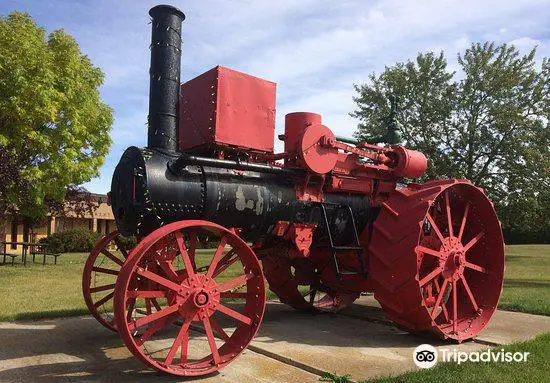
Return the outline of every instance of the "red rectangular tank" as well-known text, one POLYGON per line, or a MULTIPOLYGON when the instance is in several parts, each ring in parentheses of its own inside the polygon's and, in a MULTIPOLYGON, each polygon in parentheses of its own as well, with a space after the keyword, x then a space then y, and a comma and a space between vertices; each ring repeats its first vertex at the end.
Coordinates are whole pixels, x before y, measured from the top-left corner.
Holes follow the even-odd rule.
POLYGON ((275 83, 220 66, 216 67, 181 85, 180 99, 179 138, 179 149, 184 150, 195 148, 229 147, 250 149, 255 151, 273 153, 274 146, 276 87, 275 83))

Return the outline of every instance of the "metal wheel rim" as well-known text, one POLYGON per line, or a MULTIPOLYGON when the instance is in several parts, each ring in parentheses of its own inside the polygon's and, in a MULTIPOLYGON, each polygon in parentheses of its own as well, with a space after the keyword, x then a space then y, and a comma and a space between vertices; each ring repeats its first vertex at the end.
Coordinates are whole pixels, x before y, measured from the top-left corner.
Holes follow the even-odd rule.
POLYGON ((117 331, 113 313, 108 313, 106 309, 107 304, 113 299, 114 293, 115 283, 97 286, 96 273, 117 276, 123 263, 129 252, 122 247, 118 230, 115 230, 102 238, 94 247, 90 253, 85 264, 83 272, 82 285, 83 296, 86 304, 93 317, 101 324, 108 329, 113 331, 117 331), (114 242, 116 244, 123 257, 122 259, 108 250, 109 245, 114 242), (108 265, 104 265, 104 260, 108 260, 108 265), (103 255, 103 259, 99 258, 103 255))
POLYGON ((486 327, 496 308, 502 290, 504 267, 504 255, 500 225, 491 204, 482 191, 470 184, 457 184, 447 188, 436 196, 422 221, 418 244, 415 249, 417 256, 417 280, 426 312, 432 321, 433 329, 442 335, 460 341, 473 337, 486 327))
POLYGON ((123 341, 132 353, 152 368, 175 375, 188 376, 204 375, 216 371, 234 360, 249 344, 257 332, 262 319, 265 306, 265 285, 260 265, 254 253, 246 243, 233 232, 208 221, 191 220, 173 223, 158 229, 143 239, 131 253, 117 280, 114 299, 116 323, 123 341), (211 261, 205 270, 196 269, 195 265, 198 242, 196 238, 187 245, 185 234, 196 233, 199 229, 208 231, 221 239, 211 261), (136 286, 131 282, 142 278, 154 280, 156 292, 159 298, 166 299, 166 307, 153 307, 141 317, 134 316, 133 297, 142 298, 153 293, 136 286), (200 324, 206 337, 208 355, 190 362, 188 355, 193 349, 191 333, 200 324), (165 330, 169 331, 174 322, 179 328, 172 342, 171 336, 166 348, 158 352, 147 349, 146 343, 165 330), (227 268, 238 261, 242 263, 244 274, 225 283, 217 284, 216 273, 227 264, 227 268), (229 335, 213 316, 217 313, 230 317, 237 326, 229 335), (221 301, 226 298, 245 299, 243 312, 229 308, 221 301), (246 284, 246 294, 229 291, 240 282, 246 284), (173 267, 176 258, 181 258, 185 268, 177 270, 173 267), (225 247, 224 241, 235 250, 228 258, 229 251, 223 254, 225 247), (150 271, 149 266, 155 264, 159 267, 150 271), (135 337, 136 330, 141 333, 135 337))

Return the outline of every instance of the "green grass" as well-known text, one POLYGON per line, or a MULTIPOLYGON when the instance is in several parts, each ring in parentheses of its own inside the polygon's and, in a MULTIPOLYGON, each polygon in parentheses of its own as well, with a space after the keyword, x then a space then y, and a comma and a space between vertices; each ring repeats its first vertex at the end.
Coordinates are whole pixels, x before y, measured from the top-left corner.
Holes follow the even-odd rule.
POLYGON ((506 247, 506 268, 503 292, 499 302, 499 308, 507 310, 518 311, 544 315, 550 315, 550 245, 511 245, 506 247))
MULTIPOLYGON (((82 295, 81 282, 84 265, 89 253, 67 253, 58 257, 58 264, 54 265, 52 260, 47 259, 47 265, 42 265, 41 259, 37 259, 37 263, 32 263, 32 257, 27 261, 27 266, 17 263, 13 266, 9 264, 0 266, 0 296, 2 296, 2 303, 0 307, 0 321, 6 321, 73 316, 88 314, 89 311, 84 302, 82 295)), ((242 266, 237 262, 221 274, 215 281, 222 282, 241 274, 242 266)), ((214 251, 197 249, 197 268, 209 264, 214 251)), ((97 281, 97 285, 114 283, 116 277, 110 275, 100 274, 102 279, 97 281)), ((102 267, 116 269, 111 261, 107 261, 102 267)), ((268 299, 274 299, 275 295, 268 290, 268 299)), ((143 306, 143 302, 138 301, 137 306, 143 306)), ((102 292, 96 294, 101 294, 100 298, 106 293, 102 292)), ((106 309, 110 312, 111 308, 107 305, 106 309)))
POLYGON ((319 380, 322 381, 337 383, 349 383, 353 382, 350 379, 351 375, 350 374, 342 375, 337 375, 333 373, 328 373, 328 372, 321 376, 319 380))
POLYGON ((532 340, 496 348, 496 352, 501 349, 512 352, 529 352, 527 362, 489 362, 481 363, 467 362, 459 364, 453 362, 439 363, 434 368, 411 372, 395 377, 388 377, 371 380, 368 382, 385 383, 411 382, 438 383, 450 381, 471 382, 508 382, 512 383, 527 382, 547 382, 550 375, 550 333, 546 333, 532 340))
MULTIPOLYGON (((87 254, 79 253, 68 253, 58 257, 58 265, 53 265, 51 259, 47 265, 28 263, 26 267, 20 264, 0 266, 0 293, 2 297, 0 308, 0 320, 7 321, 26 319, 36 319, 86 314, 88 311, 83 300, 81 290, 81 276, 87 254)), ((550 315, 550 245, 514 245, 506 247, 507 256, 504 289, 499 308, 546 315, 550 315)), ((205 262, 211 257, 211 250, 199 252, 200 263, 205 262)), ((222 277, 229 278, 237 272, 238 268, 231 267, 222 277)), ((275 299, 273 293, 267 291, 267 299, 275 299)))
POLYGON ((48 264, 42 265, 40 257, 37 259, 37 263, 33 264, 31 256, 25 268, 22 264, 0 266, 0 293, 2 300, 0 307, 0 320, 36 319, 85 314, 88 310, 82 297, 81 286, 82 270, 88 254, 78 253, 67 253, 58 257, 58 264, 53 266, 53 260, 47 259, 48 264))

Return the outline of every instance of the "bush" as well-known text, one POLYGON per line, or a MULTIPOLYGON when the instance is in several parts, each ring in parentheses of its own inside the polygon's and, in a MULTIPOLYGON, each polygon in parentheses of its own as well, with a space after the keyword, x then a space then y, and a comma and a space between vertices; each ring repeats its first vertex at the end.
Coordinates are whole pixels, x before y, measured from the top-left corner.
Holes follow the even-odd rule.
POLYGON ((41 238, 40 242, 47 243, 50 245, 49 251, 62 253, 67 252, 90 252, 101 236, 101 234, 87 229, 71 229, 60 232, 51 234, 48 238, 41 238))

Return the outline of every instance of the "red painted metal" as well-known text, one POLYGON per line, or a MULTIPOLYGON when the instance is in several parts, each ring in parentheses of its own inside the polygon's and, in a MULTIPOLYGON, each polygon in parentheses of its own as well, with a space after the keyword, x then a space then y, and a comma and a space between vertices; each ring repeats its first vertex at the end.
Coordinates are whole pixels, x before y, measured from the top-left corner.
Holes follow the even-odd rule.
POLYGON ((357 193, 371 196, 374 205, 378 205, 385 200, 396 185, 396 179, 403 177, 414 178, 422 176, 427 168, 427 158, 421 153, 398 145, 383 147, 362 142, 352 145, 338 141, 331 130, 321 123, 321 116, 315 113, 297 112, 285 115, 285 133, 282 137, 285 143, 285 152, 254 157, 258 160, 274 164, 276 160, 284 159, 284 167, 307 169, 308 173, 296 185, 297 199, 309 201, 323 201, 323 191, 357 193))
POLYGON ((403 146, 392 146, 393 151, 397 156, 396 163, 397 165, 393 171, 394 177, 416 178, 422 176, 425 172, 427 168, 427 158, 420 152, 404 148, 403 146))
POLYGON ((293 245, 289 250, 291 253, 290 257, 304 257, 309 255, 310 250, 313 240, 313 234, 317 227, 317 224, 303 223, 291 223, 287 221, 278 221, 274 227, 273 234, 282 238, 292 243, 293 245))
POLYGON ((496 308, 502 287, 504 268, 504 246, 499 222, 491 203, 481 190, 472 185, 469 181, 452 179, 411 185, 393 192, 388 200, 382 206, 382 210, 374 225, 370 247, 370 273, 376 297, 389 319, 410 331, 430 331, 444 338, 450 338, 460 342, 475 336, 486 327, 496 308))
MULTIPOLYGON (((322 120, 321 115, 315 113, 303 112, 296 112, 292 113, 286 114, 285 119, 284 148, 285 153, 298 153, 299 151, 301 137, 309 126, 321 124, 322 120)), ((288 158, 286 165, 294 164, 297 157, 292 158, 288 158)))
POLYGON ((179 145, 180 149, 219 147, 224 148, 238 148, 254 151, 272 153, 274 144, 276 84, 256 77, 220 66, 218 66, 181 85, 179 135, 179 145))
POLYGON ((360 291, 352 291, 339 288, 330 282, 334 280, 334 269, 326 257, 315 253, 308 258, 292 257, 292 248, 277 249, 270 253, 263 253, 262 260, 263 269, 271 291, 277 295, 281 302, 289 305, 297 309, 314 309, 329 312, 337 312, 353 303, 360 296, 360 291), (323 269, 321 273, 314 272, 316 268, 323 269), (323 280, 323 276, 329 276, 329 281, 326 285, 327 279, 323 280), (333 290, 329 293, 323 290, 333 290))
POLYGON ((321 144, 323 139, 334 140, 335 138, 334 134, 325 126, 320 124, 316 124, 308 127, 303 133, 299 141, 299 145, 298 149, 301 158, 298 163, 312 172, 318 174, 326 174, 332 170, 338 160, 338 149, 334 147, 321 144))
POLYGON ((118 231, 113 231, 102 238, 93 248, 88 257, 84 267, 82 282, 82 289, 85 302, 92 315, 104 326, 112 331, 116 331, 116 326, 113 315, 112 301, 116 279, 122 265, 129 251, 123 244, 118 231))
POLYGON ((134 355, 151 367, 174 375, 195 376, 211 373, 230 363, 246 348, 255 335, 262 320, 265 304, 265 284, 260 264, 251 248, 233 231, 207 221, 191 220, 171 223, 156 230, 142 240, 130 254, 117 279, 114 302, 117 327, 125 344, 134 355), (196 238, 209 235, 209 243, 217 243, 217 247, 212 257, 207 258, 196 251, 203 243, 196 238), (143 299, 151 299, 154 305, 144 311, 137 309, 143 299), (152 344, 166 344, 164 351, 158 351, 152 344))

